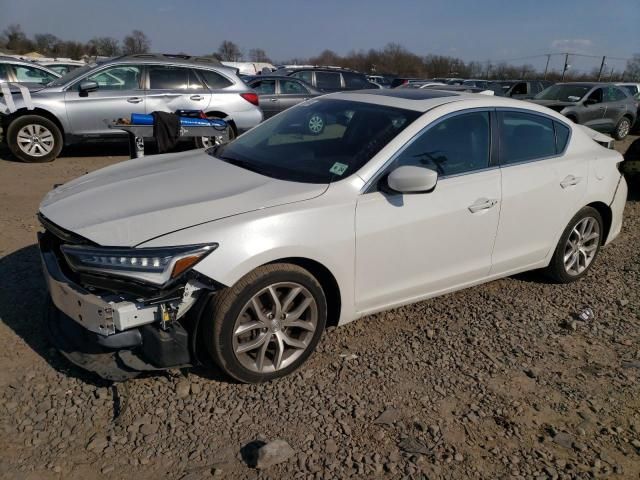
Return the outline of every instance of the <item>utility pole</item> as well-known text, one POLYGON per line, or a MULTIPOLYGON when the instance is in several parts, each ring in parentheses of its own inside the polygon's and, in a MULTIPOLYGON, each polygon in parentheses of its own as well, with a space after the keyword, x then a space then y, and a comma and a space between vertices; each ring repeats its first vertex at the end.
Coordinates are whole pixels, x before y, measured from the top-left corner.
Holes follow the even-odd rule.
POLYGON ((544 78, 542 79, 546 80, 548 71, 548 69, 550 61, 550 54, 547 54, 547 59, 544 74, 544 78))
POLYGON ((603 56, 598 76, 598 82, 601 81, 602 74, 604 67, 606 64, 605 62, 606 56, 603 56))
POLYGON ((614 71, 614 67, 612 67, 609 75, 609 82, 613 81, 612 80, 613 75, 614 71))
POLYGON ((565 58, 564 65, 561 78, 561 82, 564 81, 565 73, 569 66, 568 62, 569 58, 569 53, 565 53, 565 58))
POLYGON ((488 81, 489 79, 489 73, 491 68, 491 64, 490 60, 488 61, 487 61, 486 78, 488 81))

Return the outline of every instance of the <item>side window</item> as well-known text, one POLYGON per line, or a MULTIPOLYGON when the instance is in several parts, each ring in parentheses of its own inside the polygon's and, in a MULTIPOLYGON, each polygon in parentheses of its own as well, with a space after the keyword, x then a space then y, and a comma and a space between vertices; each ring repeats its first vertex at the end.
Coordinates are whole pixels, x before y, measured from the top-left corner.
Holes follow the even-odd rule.
POLYGON ((8 70, 6 64, 0 64, 0 82, 4 82, 8 81, 8 70))
POLYGON ((202 88, 201 84, 196 78, 194 73, 188 68, 159 65, 153 65, 148 67, 150 89, 154 90, 159 89, 184 90, 198 88, 202 88))
POLYGON ((412 142, 399 156, 394 162, 394 166, 402 166, 407 165, 422 166, 435 170, 442 176, 459 174, 478 170, 489 167, 490 133, 489 112, 471 112, 450 117, 434 125, 412 142))
POLYGON ((589 103, 602 103, 603 101, 603 90, 602 88, 598 88, 592 92, 588 97, 589 103))
POLYGON ((551 119, 534 114, 515 112, 501 112, 499 116, 500 132, 500 157, 502 165, 517 163, 555 155, 556 151, 556 143, 553 124, 551 119))
POLYGON ((299 71, 294 73, 290 76, 297 78, 298 78, 306 82, 311 84, 312 82, 312 71, 299 71))
POLYGON ((35 83, 46 84, 54 80, 57 78, 45 71, 40 69, 28 66, 20 65, 14 65, 13 67, 17 82, 28 82, 35 83))
POLYGON ((567 144, 569 138, 570 130, 567 126, 564 125, 559 122, 554 122, 555 133, 556 139, 556 153, 560 153, 563 152, 567 144))
POLYGON ((139 83, 141 71, 140 67, 132 65, 122 65, 105 69, 97 73, 86 78, 87 81, 94 81, 98 83, 100 90, 132 90, 141 88, 139 83))
POLYGON ((199 70, 197 71, 201 78, 203 78, 207 85, 211 89, 220 89, 225 88, 233 84, 230 80, 214 71, 208 70, 199 70))
POLYGON ((513 88, 511 92, 511 95, 525 95, 528 93, 527 90, 527 83, 525 82, 518 82, 513 88))
POLYGON ((608 90, 608 94, 609 100, 607 101, 621 101, 626 99, 627 95, 620 89, 616 87, 610 87, 606 90, 608 90))
POLYGON ((275 95, 275 80, 261 80, 251 84, 251 88, 256 91, 259 95, 275 95))
POLYGON ((351 89, 362 89, 368 87, 368 83, 364 76, 359 75, 355 73, 347 72, 342 73, 344 79, 346 88, 351 89))
POLYGON ((317 88, 321 89, 334 90, 341 89, 341 77, 339 72, 328 72, 316 71, 316 78, 317 88))
POLYGON ((300 83, 292 80, 280 80, 280 86, 281 94, 288 95, 286 94, 295 95, 304 95, 308 94, 308 90, 300 83))

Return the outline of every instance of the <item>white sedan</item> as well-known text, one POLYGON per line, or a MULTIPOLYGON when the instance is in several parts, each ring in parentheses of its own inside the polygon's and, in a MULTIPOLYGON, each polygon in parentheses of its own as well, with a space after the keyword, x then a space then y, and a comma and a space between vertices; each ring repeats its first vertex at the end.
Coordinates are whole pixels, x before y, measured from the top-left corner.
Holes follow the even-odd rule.
POLYGON ((505 98, 423 89, 382 90, 333 94, 309 100, 270 119, 223 147, 130 160, 86 175, 53 190, 43 201, 39 212, 45 231, 39 238, 51 300, 53 337, 70 360, 112 379, 126 378, 140 371, 213 361, 225 372, 242 382, 261 382, 291 373, 311 355, 326 325, 344 324, 366 315, 529 270, 542 269, 558 283, 573 282, 589 272, 601 247, 612 241, 621 230, 627 187, 618 167, 622 155, 595 142, 597 134, 544 107, 505 98))

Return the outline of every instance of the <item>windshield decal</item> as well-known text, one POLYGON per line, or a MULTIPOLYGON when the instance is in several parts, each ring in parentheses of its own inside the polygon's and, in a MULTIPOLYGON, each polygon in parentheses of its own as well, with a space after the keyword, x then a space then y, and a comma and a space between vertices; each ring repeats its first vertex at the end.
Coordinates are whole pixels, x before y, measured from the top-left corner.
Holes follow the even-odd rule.
POLYGON ((348 166, 348 165, 339 162, 335 162, 329 171, 334 174, 342 176, 341 175, 347 170, 348 166))

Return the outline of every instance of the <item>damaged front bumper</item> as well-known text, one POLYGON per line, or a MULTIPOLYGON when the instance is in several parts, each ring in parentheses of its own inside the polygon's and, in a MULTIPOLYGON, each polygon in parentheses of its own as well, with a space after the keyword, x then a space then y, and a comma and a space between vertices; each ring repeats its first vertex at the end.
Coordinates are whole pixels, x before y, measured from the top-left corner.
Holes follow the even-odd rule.
POLYGON ((169 368, 190 366, 195 363, 194 344, 189 328, 193 322, 187 318, 187 314, 200 298, 211 292, 210 287, 192 278, 185 278, 184 283, 170 292, 154 298, 146 298, 131 294, 93 288, 87 289, 67 277, 61 266, 62 258, 57 254, 55 242, 47 237, 48 232, 39 236, 40 249, 44 275, 50 296, 47 319, 52 341, 61 353, 71 362, 108 380, 119 381, 134 377, 142 372, 169 368))

